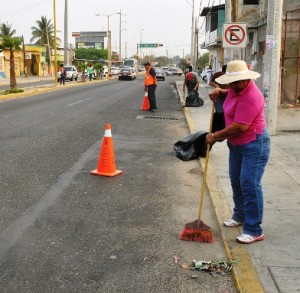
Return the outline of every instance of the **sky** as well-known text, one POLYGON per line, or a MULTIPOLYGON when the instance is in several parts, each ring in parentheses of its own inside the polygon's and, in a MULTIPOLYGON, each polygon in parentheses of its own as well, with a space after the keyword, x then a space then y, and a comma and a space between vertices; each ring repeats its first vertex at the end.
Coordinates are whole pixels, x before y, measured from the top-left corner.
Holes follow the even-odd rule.
MULTIPOLYGON (((122 42, 122 57, 130 57, 137 52, 137 43, 156 43, 163 44, 163 47, 150 49, 148 48, 142 49, 142 55, 166 56, 171 57, 178 55, 182 57, 190 53, 191 47, 192 5, 193 0, 153 0, 149 1, 143 0, 68 0, 68 43, 75 44, 75 38, 71 36, 73 32, 88 31, 107 31, 107 16, 97 15, 95 14, 113 14, 121 11, 122 15, 121 30, 122 42)), ((31 27, 36 25, 36 21, 45 16, 53 21, 53 0, 12 0, 5 1, 6 5, 1 5, 0 16, 0 23, 6 22, 12 25, 18 35, 23 35, 26 44, 30 44, 31 34, 31 27)), ((58 33, 57 35, 62 41, 61 47, 63 46, 64 34, 64 22, 65 0, 56 0, 56 21, 58 33)), ((110 28, 112 36, 111 41, 113 51, 119 51, 119 37, 120 15, 117 14, 110 16, 110 28)), ((214 5, 223 4, 225 1, 215 0, 195 0, 194 13, 196 18, 204 7, 214 5)), ((203 40, 204 36, 204 18, 200 17, 198 23, 203 40)))

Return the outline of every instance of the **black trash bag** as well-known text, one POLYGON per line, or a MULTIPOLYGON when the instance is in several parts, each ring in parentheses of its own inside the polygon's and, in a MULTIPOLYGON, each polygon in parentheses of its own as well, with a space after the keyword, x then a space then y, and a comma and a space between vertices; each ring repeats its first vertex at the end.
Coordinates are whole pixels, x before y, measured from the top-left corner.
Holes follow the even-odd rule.
POLYGON ((199 107, 203 105, 204 104, 204 100, 201 98, 200 97, 198 92, 193 90, 187 96, 185 100, 185 105, 182 107, 199 107))
POLYGON ((206 141, 206 136, 208 132, 200 131, 195 133, 194 133, 178 141, 173 145, 173 151, 175 156, 180 159, 184 161, 187 161, 206 156, 207 145, 205 141, 206 141))

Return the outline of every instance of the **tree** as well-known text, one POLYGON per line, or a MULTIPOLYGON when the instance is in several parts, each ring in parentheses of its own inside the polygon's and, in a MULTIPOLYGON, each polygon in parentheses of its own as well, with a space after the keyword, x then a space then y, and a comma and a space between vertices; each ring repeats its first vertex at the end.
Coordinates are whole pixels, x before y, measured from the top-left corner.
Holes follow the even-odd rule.
MULTIPOLYGON (((47 45, 48 49, 48 51, 46 55, 46 60, 51 67, 51 51, 54 47, 54 26, 51 22, 51 20, 48 20, 46 16, 42 16, 41 19, 36 21, 37 26, 35 26, 31 27, 32 33, 32 37, 29 42, 34 42, 35 40, 35 44, 42 46, 47 45)), ((61 41, 58 37, 57 40, 58 44, 61 41)))
POLYGON ((15 35, 16 31, 15 29, 12 29, 12 26, 10 24, 6 23, 7 24, 3 23, 0 26, 0 36, 1 40, 4 36, 13 37, 15 35))
POLYGON ((209 53, 207 52, 208 53, 204 53, 198 60, 198 65, 200 68, 201 69, 206 68, 204 67, 209 65, 209 53))
POLYGON ((16 89, 17 85, 16 80, 15 68, 14 53, 16 51, 21 50, 22 39, 20 38, 7 36, 3 36, 2 39, 0 46, 0 53, 5 50, 10 52, 10 89, 12 90, 16 89))
POLYGON ((98 63, 94 64, 94 68, 96 71, 98 80, 100 78, 100 74, 102 69, 103 69, 103 65, 101 63, 98 63))
POLYGON ((82 82, 85 82, 85 69, 87 68, 87 64, 86 66, 85 62, 81 62, 77 64, 78 71, 79 70, 82 74, 82 82))
POLYGON ((107 58, 107 50, 103 49, 99 50, 100 49, 86 48, 80 48, 75 50, 75 55, 76 59, 82 59, 86 60, 95 61, 102 59, 106 60, 107 58))

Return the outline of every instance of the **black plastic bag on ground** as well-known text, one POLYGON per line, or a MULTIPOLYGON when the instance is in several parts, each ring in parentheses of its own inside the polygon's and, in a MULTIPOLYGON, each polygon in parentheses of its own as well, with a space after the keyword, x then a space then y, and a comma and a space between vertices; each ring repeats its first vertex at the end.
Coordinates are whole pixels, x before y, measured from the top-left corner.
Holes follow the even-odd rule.
POLYGON ((184 107, 199 107, 203 105, 204 104, 204 100, 201 98, 200 97, 198 92, 193 90, 187 96, 185 100, 185 104, 184 107))
POLYGON ((174 155, 178 158, 184 161, 187 161, 206 156, 207 145, 205 141, 206 139, 206 134, 209 132, 199 131, 188 136, 176 142, 173 146, 174 155))

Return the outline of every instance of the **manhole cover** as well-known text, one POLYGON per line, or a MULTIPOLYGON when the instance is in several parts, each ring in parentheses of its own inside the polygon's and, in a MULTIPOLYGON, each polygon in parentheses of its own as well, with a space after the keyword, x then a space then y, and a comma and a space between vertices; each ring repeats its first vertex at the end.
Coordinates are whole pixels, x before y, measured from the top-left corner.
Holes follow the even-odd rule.
POLYGON ((185 118, 168 117, 160 116, 155 116, 143 115, 139 115, 135 118, 137 119, 144 120, 166 120, 177 121, 181 121, 185 118))

